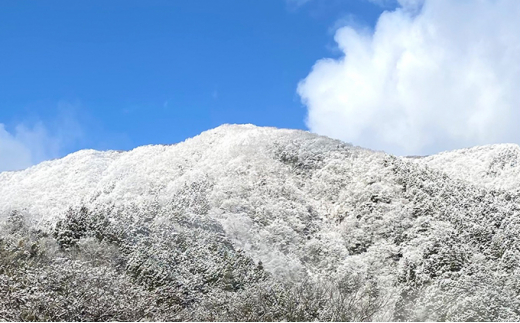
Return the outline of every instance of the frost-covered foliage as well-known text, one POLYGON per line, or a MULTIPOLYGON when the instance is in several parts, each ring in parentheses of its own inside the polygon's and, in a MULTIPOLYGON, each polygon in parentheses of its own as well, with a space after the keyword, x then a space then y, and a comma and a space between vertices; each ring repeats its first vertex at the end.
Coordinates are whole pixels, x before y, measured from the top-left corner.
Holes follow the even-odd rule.
POLYGON ((210 220, 171 213, 162 214, 154 209, 135 214, 135 209, 113 212, 109 209, 90 211, 85 208, 69 210, 64 218, 57 223, 51 235, 31 228, 21 213, 15 212, 9 215, 0 242, 0 320, 31 321, 137 321, 142 319, 159 321, 186 320, 236 320, 245 321, 288 320, 304 321, 321 320, 370 320, 385 304, 386 300, 374 279, 353 274, 332 282, 309 278, 295 283, 276 279, 264 269, 261 263, 256 263, 241 250, 236 250, 226 238, 220 225, 210 220), (161 215, 161 222, 153 221, 161 215))
POLYGON ((0 319, 12 321, 68 321, 83 320, 90 321, 131 320, 144 316, 150 299, 146 290, 133 282, 110 263, 117 257, 117 253, 111 254, 111 250, 101 243, 89 244, 90 254, 82 253, 80 258, 77 254, 60 252, 58 245, 47 233, 36 231, 26 225, 21 213, 14 213, 10 215, 0 241, 0 319))
POLYGON ((0 283, 4 286, 20 286, 13 291, 7 287, 0 289, 0 319, 90 320, 302 320, 481 320, 520 320, 520 275, 520 183, 514 145, 484 147, 416 159, 399 158, 300 131, 244 126, 223 126, 173 146, 145 146, 129 152, 81 152, 19 172, 0 173, 0 212, 1 244, 0 283), (62 312, 40 309, 47 300, 62 312), (21 300, 10 304, 5 293, 12 293, 21 300), (56 290, 48 287, 56 281, 67 285, 56 290), (487 173, 480 182, 481 169, 487 173))
POLYGON ((500 189, 520 191, 520 146, 513 144, 497 144, 445 152, 436 155, 415 159, 416 162, 447 173, 451 177, 461 179, 477 185, 482 185, 488 188, 495 189, 500 189))

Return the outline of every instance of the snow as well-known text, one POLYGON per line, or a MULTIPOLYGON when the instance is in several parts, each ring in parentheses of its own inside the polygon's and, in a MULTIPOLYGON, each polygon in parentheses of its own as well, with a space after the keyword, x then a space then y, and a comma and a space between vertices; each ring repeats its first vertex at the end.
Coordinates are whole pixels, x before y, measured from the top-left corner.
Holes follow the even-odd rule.
MULTIPOLYGON (((204 234, 216 241, 221 233, 238 250, 242 250, 256 262, 261 261, 266 270, 285 280, 298 280, 303 274, 322 279, 352 274, 375 278, 391 292, 400 286, 417 284, 429 287, 423 299, 428 304, 427 296, 444 292, 434 284, 458 281, 471 285, 473 277, 460 274, 476 270, 481 272, 490 283, 478 291, 484 295, 496 282, 489 273, 507 272, 506 265, 520 260, 514 252, 520 224, 512 220, 519 216, 519 146, 510 144, 485 146, 459 150, 421 158, 396 157, 362 148, 304 131, 240 125, 224 125, 174 145, 149 145, 125 152, 85 150, 17 172, 0 172, 0 225, 14 209, 21 211, 43 228, 52 228, 70 207, 78 208, 84 206, 92 210, 113 207, 138 216, 159 208, 158 216, 151 220, 154 228, 194 230, 193 237, 199 237, 196 228, 204 227, 204 234), (496 261, 497 254, 512 258, 496 261), (181 220, 189 224, 178 227, 181 220)), ((156 246, 161 254, 168 254, 167 246, 156 246)), ((435 318, 434 314, 423 315, 421 319, 435 318)), ((463 288, 456 284, 450 292, 463 288)), ((197 264, 205 259, 193 259, 197 264)), ((158 242, 162 236, 153 236, 158 242)))
MULTIPOLYGON (((46 162, 19 172, 0 173, 0 216, 15 210, 23 210, 32 216, 34 221, 49 225, 61 218, 69 207, 109 205, 143 207, 151 203, 176 206, 183 211, 205 214, 221 223, 237 246, 249 250, 272 271, 295 272, 303 269, 299 256, 291 251, 291 245, 299 240, 302 232, 315 221, 309 210, 318 218, 334 218, 346 210, 337 200, 348 194, 349 186, 367 185, 369 174, 384 173, 376 164, 384 158, 384 154, 376 153, 303 131, 256 127, 252 125, 224 125, 178 144, 169 146, 155 145, 140 147, 128 152, 98 152, 90 150, 80 151, 62 159, 46 162), (283 235, 279 230, 287 230, 283 235), (281 245, 273 249, 273 244, 281 245)), ((337 239, 332 235, 321 237, 324 241, 337 239)))
MULTIPOLYGON (((203 180, 204 176, 215 178, 251 173, 249 180, 257 177, 273 168, 275 172, 284 172, 280 167, 272 167, 268 150, 271 141, 301 133, 299 131, 277 130, 266 128, 257 128, 251 125, 241 126, 225 125, 179 144, 170 146, 155 145, 142 147, 126 152, 84 150, 69 155, 62 159, 45 162, 23 171, 0 173, 0 212, 5 213, 6 209, 23 209, 51 220, 72 205, 83 203, 106 202, 122 203, 139 202, 157 197, 166 199, 185 182, 195 182, 203 180), (269 136, 273 132, 278 136, 269 136)), ((229 182, 221 185, 233 185, 237 183, 229 182)), ((306 136, 319 137, 302 132, 306 136)))
MULTIPOLYGON (((402 209, 407 202, 400 197, 401 186, 396 183, 396 176, 384 164, 391 156, 350 145, 303 131, 258 127, 251 125, 224 125, 175 145, 153 145, 140 147, 127 152, 83 150, 69 155, 61 159, 45 162, 23 171, 0 173, 0 216, 14 210, 22 210, 33 216, 33 221, 52 225, 71 207, 109 205, 143 207, 151 203, 177 206, 180 210, 203 214, 219 221, 236 246, 252 253, 272 271, 295 272, 304 268, 299 255, 293 251, 301 242, 302 232, 314 230, 323 245, 336 246, 340 232, 332 223, 338 219, 347 217, 371 198, 391 200, 390 204, 384 206, 388 212, 402 209)), ((451 177, 459 178, 487 187, 510 189, 518 187, 520 176, 517 161, 520 149, 515 145, 495 145, 455 151, 418 159, 411 159, 412 162, 445 172, 451 177)), ((332 248, 338 261, 348 255, 345 248, 332 248)), ((383 228, 389 220, 376 220, 372 225, 383 228)))
POLYGON ((475 185, 480 185, 490 189, 497 189, 518 191, 520 188, 520 146, 516 144, 495 144, 451 151, 441 153, 426 157, 409 159, 415 162, 446 173, 451 177, 466 181, 475 185))

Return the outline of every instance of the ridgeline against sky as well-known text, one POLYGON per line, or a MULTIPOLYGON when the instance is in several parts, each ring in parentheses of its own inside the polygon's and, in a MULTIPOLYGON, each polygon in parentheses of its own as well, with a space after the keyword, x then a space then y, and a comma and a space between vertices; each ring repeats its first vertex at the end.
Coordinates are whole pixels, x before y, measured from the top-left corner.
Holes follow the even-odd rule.
POLYGON ((225 0, 217 2, 200 0, 188 1, 75 1, 53 0, 42 3, 22 4, 18 1, 7 0, 0 3, 0 46, 6 50, 0 51, 0 171, 19 169, 84 148, 125 150, 146 144, 168 144, 178 142, 224 123, 250 123, 258 125, 308 130, 368 148, 406 155, 432 154, 444 150, 494 143, 518 142, 520 135, 516 122, 520 119, 520 33, 520 3, 515 0, 482 1, 450 0, 275 0, 252 2, 225 0))
POLYGON ((421 158, 405 158, 368 150, 304 131, 240 125, 224 125, 175 145, 150 145, 123 152, 85 150, 17 172, 0 172, 0 320, 100 321, 314 321, 520 321, 518 290, 520 283, 520 207, 520 146, 502 144, 459 150, 421 158))

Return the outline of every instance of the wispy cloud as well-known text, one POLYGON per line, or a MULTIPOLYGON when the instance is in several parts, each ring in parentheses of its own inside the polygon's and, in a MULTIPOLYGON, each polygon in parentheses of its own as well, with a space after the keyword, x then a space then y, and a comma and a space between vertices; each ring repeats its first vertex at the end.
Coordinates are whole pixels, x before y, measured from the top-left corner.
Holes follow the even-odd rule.
POLYGON ((314 0, 286 0, 287 3, 292 6, 297 7, 298 7, 307 3, 314 0))
POLYGON ((520 49, 520 0, 489 0, 473 1, 451 0, 399 0, 400 8, 382 13, 373 32, 348 25, 337 30, 335 40, 344 55, 338 59, 322 59, 317 62, 310 73, 298 86, 298 92, 308 109, 307 125, 312 131, 371 148, 389 151, 398 154, 423 154, 466 146, 499 142, 518 142, 520 138, 520 49))
POLYGON ((64 149, 73 145, 83 138, 83 131, 74 113, 74 106, 65 103, 61 103, 59 108, 60 112, 54 119, 45 123, 41 121, 35 122, 23 122, 8 130, 4 124, 0 122, 0 171, 18 170, 26 168, 45 160, 61 157, 64 149))
POLYGON ((0 124, 0 171, 21 169, 29 166, 32 164, 32 160, 31 149, 19 138, 18 131, 14 135, 6 131, 4 124, 0 124))
MULTIPOLYGON (((346 3, 348 2, 361 1, 365 1, 373 3, 384 8, 395 7, 399 5, 405 7, 419 6, 424 0, 319 0, 320 1, 328 1, 333 2, 333 1, 346 3)), ((310 2, 317 2, 318 0, 285 0, 287 4, 297 7, 304 5, 310 2)))

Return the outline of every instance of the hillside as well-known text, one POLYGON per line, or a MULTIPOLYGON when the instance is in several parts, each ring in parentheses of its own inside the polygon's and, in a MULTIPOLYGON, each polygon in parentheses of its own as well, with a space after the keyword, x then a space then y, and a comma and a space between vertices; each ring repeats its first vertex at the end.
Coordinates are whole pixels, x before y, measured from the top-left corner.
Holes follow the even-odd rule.
POLYGON ((498 144, 494 145, 482 146, 445 152, 414 160, 433 169, 440 170, 448 174, 450 177, 465 180, 476 185, 480 185, 490 189, 499 189, 510 190, 518 192, 520 188, 520 147, 515 144, 498 144))
POLYGON ((422 158, 403 158, 365 149, 303 131, 231 125, 224 125, 172 146, 143 146, 127 152, 80 151, 58 160, 45 162, 23 171, 0 173, 0 259, 0 319, 84 320, 362 320, 520 320, 520 221, 520 178, 517 145, 493 145, 449 152, 422 158))

